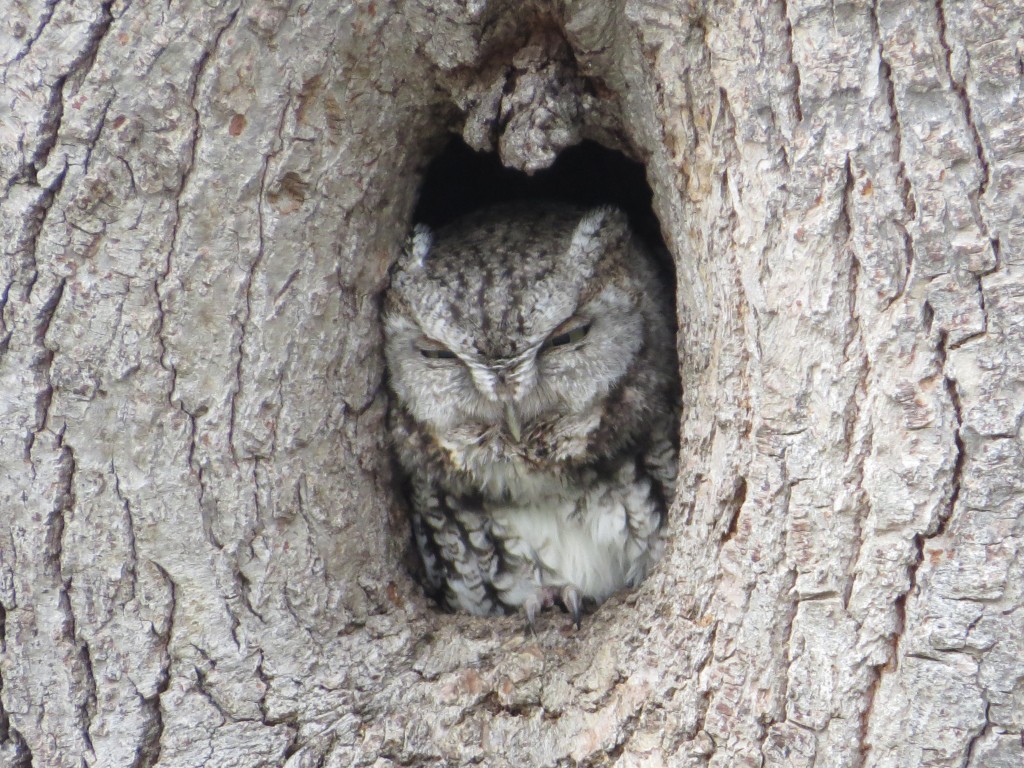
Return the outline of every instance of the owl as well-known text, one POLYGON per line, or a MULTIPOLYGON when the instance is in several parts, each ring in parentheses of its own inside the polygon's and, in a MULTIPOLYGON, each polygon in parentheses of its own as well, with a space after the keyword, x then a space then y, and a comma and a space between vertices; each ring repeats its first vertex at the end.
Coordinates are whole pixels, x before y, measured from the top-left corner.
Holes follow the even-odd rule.
POLYGON ((672 499, 677 465, 678 379, 673 303, 652 257, 628 226, 625 213, 609 206, 588 210, 557 204, 522 203, 485 209, 435 231, 418 225, 393 271, 384 306, 385 349, 391 395, 389 425, 398 462, 406 477, 413 534, 427 588, 448 608, 483 615, 522 611, 533 628, 538 610, 560 603, 579 627, 582 611, 643 580, 663 549, 667 499, 672 499))

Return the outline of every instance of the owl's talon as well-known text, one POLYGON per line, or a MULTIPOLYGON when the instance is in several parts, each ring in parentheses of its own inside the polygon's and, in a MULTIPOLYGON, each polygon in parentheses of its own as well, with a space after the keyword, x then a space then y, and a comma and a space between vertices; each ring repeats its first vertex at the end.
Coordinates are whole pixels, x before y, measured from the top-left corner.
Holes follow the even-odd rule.
POLYGON ((529 629, 532 635, 536 638, 536 624, 535 622, 537 614, 543 606, 543 602, 540 594, 536 593, 529 596, 524 603, 523 607, 526 617, 529 629))
POLYGON ((578 588, 572 585, 567 585, 561 589, 561 598, 562 602, 566 608, 572 615, 575 628, 579 630, 581 625, 582 609, 582 597, 578 588))
POLYGON ((539 612, 554 605, 558 589, 551 587, 539 587, 523 602, 523 609, 526 616, 529 627, 534 636, 536 636, 536 617, 539 612))

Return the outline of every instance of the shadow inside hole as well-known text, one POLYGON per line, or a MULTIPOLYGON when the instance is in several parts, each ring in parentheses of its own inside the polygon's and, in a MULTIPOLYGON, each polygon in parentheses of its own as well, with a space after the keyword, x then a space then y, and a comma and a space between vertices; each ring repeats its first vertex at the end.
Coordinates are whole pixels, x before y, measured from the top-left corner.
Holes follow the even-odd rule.
POLYGON ((531 175, 503 166, 497 154, 474 151, 459 138, 453 138, 444 149, 427 167, 413 221, 436 228, 475 210, 500 203, 523 200, 555 200, 588 207, 611 203, 627 212, 632 228, 655 253, 667 256, 658 221, 652 210, 652 191, 647 183, 644 166, 620 153, 592 141, 585 141, 562 152, 551 167, 531 175))

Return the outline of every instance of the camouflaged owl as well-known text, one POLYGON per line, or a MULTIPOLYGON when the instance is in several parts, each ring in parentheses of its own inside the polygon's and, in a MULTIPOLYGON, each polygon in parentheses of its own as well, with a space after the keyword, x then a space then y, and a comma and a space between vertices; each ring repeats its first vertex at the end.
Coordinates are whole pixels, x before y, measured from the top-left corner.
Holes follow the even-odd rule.
POLYGON ((418 226, 393 272, 383 311, 392 402, 389 419, 396 455, 408 481, 413 531, 427 587, 448 607, 483 616, 522 609, 532 627, 538 610, 559 602, 571 613, 578 627, 582 610, 642 581, 662 551, 667 502, 672 498, 676 471, 679 388, 671 293, 650 254, 629 228, 625 214, 611 206, 585 210, 558 204, 512 204, 481 211, 434 231, 418 226))

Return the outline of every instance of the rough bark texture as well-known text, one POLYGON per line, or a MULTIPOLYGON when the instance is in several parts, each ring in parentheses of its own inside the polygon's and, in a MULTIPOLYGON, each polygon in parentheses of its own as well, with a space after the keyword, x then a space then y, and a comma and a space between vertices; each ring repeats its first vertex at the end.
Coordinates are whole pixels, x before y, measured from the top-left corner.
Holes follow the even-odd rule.
POLYGON ((258 2, 13 0, 0 24, 0 766, 553 766, 1020 766, 1024 760, 1024 443, 1024 124, 1021 2, 552 2, 417 0, 258 2), (386 410, 378 310, 387 272, 409 225, 421 170, 451 129, 520 169, 543 168, 562 147, 590 137, 645 161, 665 237, 677 264, 684 407, 681 477, 668 556, 640 590, 611 600, 574 634, 563 616, 546 614, 535 639, 516 620, 440 615, 404 573, 404 515, 394 496, 382 421, 386 410))

